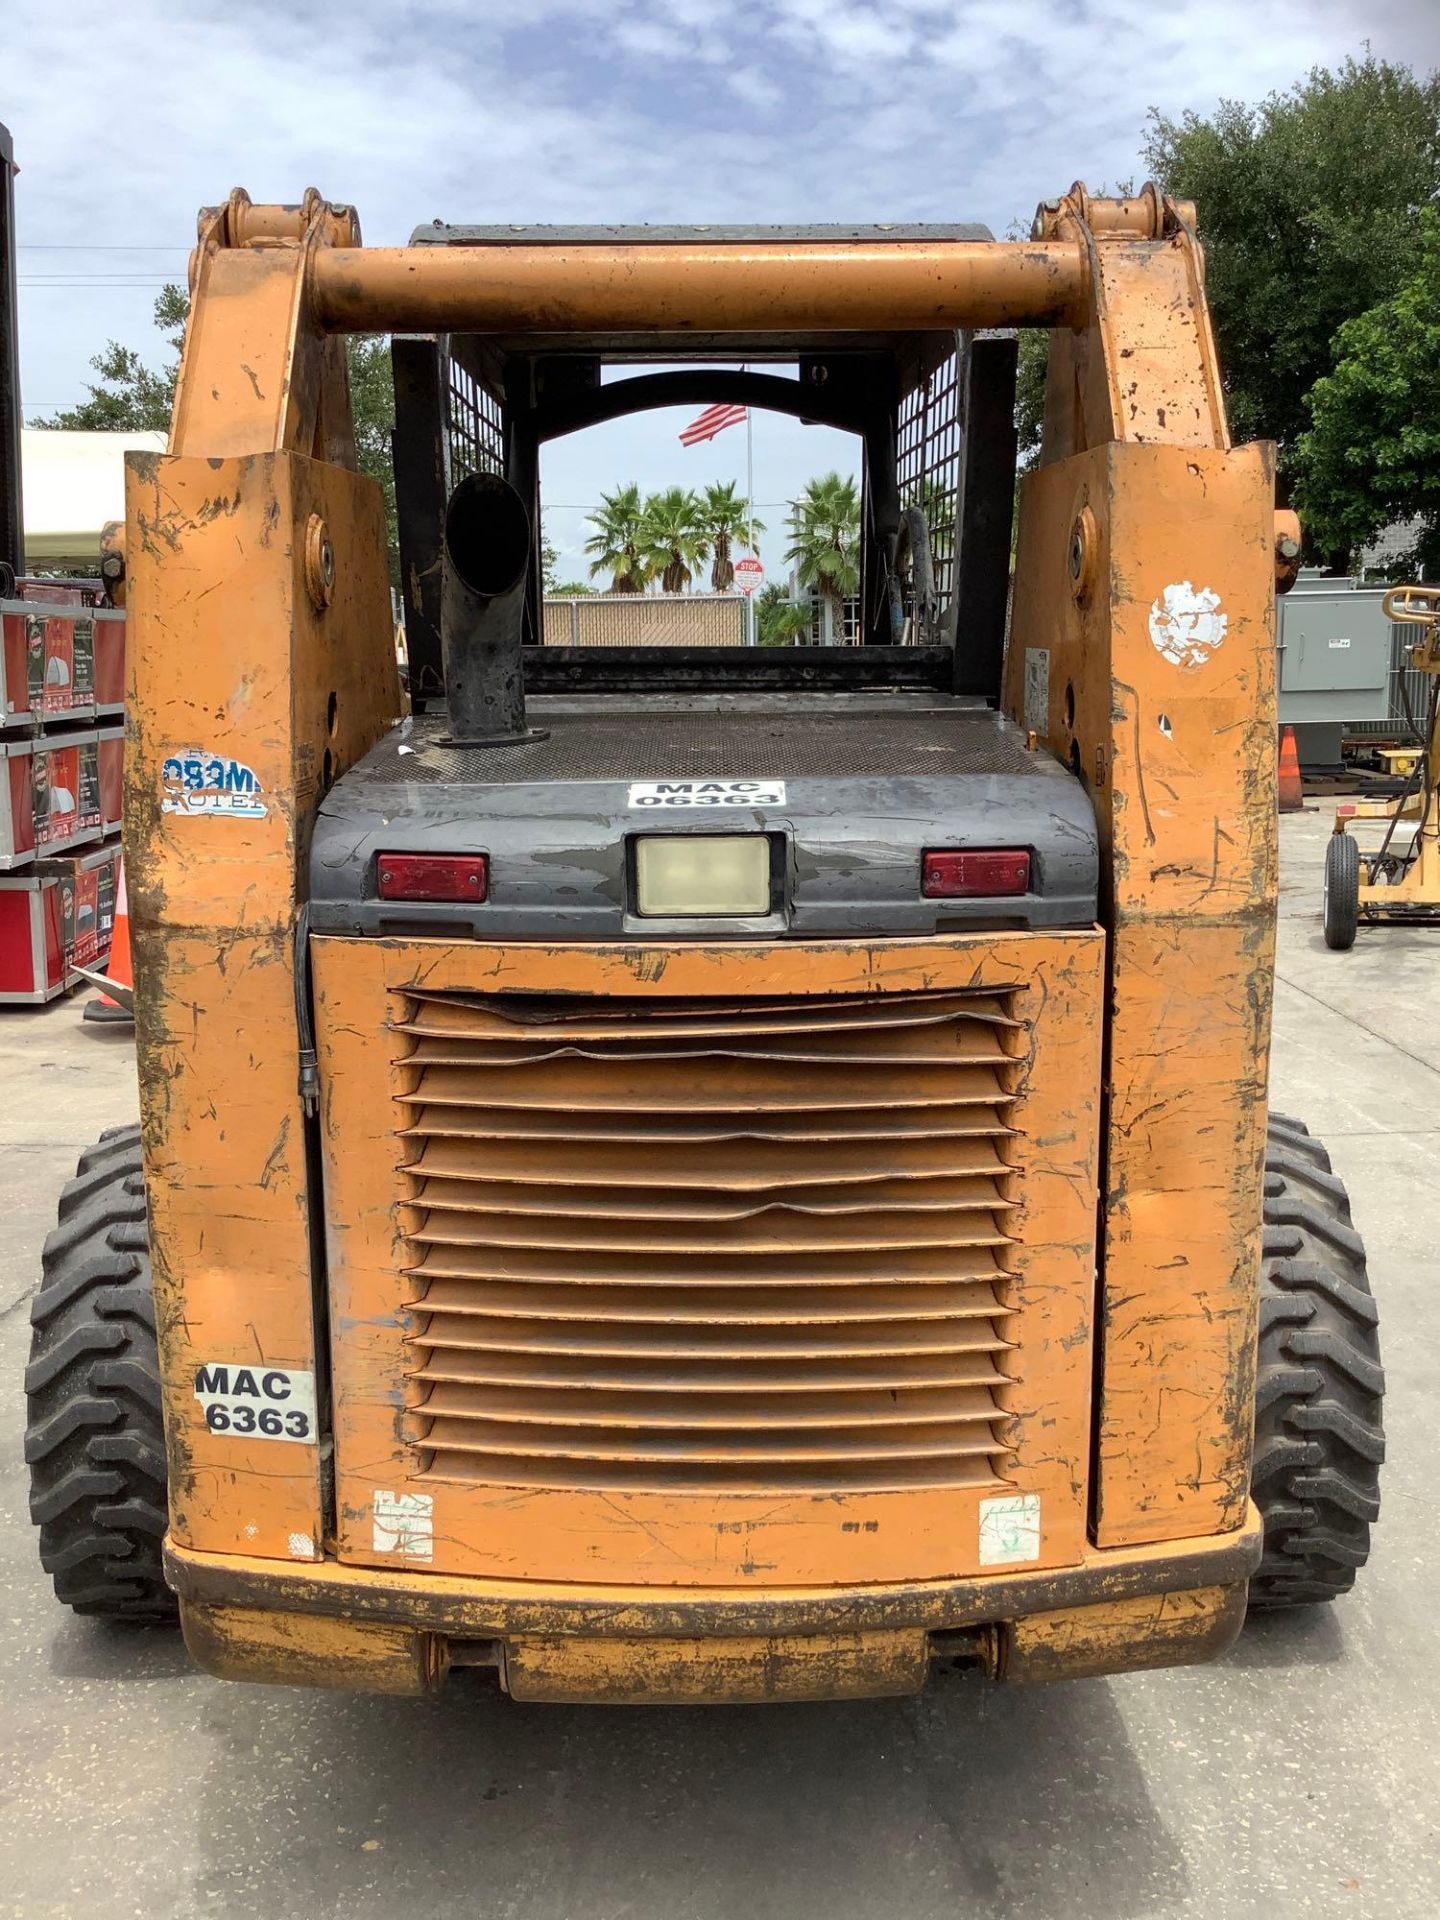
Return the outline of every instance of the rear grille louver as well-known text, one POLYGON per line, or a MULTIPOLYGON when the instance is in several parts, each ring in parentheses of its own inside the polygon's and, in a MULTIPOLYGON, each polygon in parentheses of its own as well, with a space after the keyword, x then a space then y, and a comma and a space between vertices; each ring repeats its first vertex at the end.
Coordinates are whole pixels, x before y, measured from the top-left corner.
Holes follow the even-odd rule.
POLYGON ((1007 1270, 1016 1175, 1006 1156, 1024 1036, 1011 993, 921 993, 842 999, 636 1001, 412 991, 395 1023, 407 1199, 401 1214, 411 1280, 407 1430, 425 1478, 556 1488, 852 1489, 1004 1485, 1009 1455, 1007 1270))

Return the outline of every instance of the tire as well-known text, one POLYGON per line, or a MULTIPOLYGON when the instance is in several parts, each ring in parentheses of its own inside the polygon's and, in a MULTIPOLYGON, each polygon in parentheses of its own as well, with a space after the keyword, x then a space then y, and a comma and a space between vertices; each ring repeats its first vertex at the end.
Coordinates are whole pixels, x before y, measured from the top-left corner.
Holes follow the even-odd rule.
POLYGON ((1360 867, 1358 846, 1349 833, 1332 833, 1327 846, 1324 869, 1323 924, 1325 944, 1333 950, 1348 951, 1355 942, 1359 921, 1359 901, 1360 867))
POLYGON ((167 1481, 144 1183, 138 1126, 110 1130, 83 1155, 59 1202, 59 1223, 44 1245, 41 1284, 31 1306, 32 1342, 25 1382, 28 1405, 24 1455, 30 1469, 32 1519, 40 1530, 40 1558, 60 1600, 80 1614, 127 1620, 172 1620, 176 1606, 162 1576, 161 1547, 167 1521, 167 1481))
POLYGON ((1370 1527, 1379 1514, 1379 1469, 1384 1456, 1382 1413, 1384 1382, 1380 1359, 1377 1310, 1369 1288, 1364 1247, 1351 1222, 1349 1200, 1323 1148, 1299 1122, 1272 1114, 1268 1127, 1264 1188, 1264 1226, 1252 1494, 1264 1521, 1264 1557, 1250 1585, 1250 1608, 1261 1611, 1328 1601, 1349 1590, 1370 1552, 1370 1527))

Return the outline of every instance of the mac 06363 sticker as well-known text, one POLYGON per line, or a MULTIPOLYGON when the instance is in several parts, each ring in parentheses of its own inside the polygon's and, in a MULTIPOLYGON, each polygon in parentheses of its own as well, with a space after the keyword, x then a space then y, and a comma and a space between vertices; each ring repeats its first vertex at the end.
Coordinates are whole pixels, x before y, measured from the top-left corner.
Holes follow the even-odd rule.
POLYGON ((638 782, 629 785, 628 807, 661 811, 727 809, 779 806, 786 804, 786 783, 777 779, 757 779, 743 780, 707 778, 702 779, 638 782))

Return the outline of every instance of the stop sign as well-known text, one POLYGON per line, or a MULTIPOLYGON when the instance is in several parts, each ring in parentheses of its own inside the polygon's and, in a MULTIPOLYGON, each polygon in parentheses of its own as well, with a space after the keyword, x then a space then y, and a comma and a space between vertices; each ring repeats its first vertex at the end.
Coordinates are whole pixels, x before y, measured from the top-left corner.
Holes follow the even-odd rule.
POLYGON ((764 569, 760 560, 752 556, 744 556, 734 563, 734 573, 736 585, 748 596, 760 586, 764 578, 764 569))

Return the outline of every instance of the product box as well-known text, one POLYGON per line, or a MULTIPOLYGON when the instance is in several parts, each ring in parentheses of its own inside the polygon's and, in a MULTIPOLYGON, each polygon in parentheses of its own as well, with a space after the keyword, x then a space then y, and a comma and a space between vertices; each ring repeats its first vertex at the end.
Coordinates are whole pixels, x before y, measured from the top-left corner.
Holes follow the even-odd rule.
POLYGON ((79 604, 81 596, 72 591, 73 606, 54 600, 15 599, 0 601, 0 620, 3 624, 3 650, 0 654, 0 726, 11 729, 57 720, 85 720, 124 713, 125 617, 121 610, 89 608, 79 604))
POLYGON ((0 743, 6 777, 0 788, 0 872, 28 865, 38 856, 49 856, 101 840, 105 830, 101 754, 107 748, 112 790, 109 803, 118 820, 117 752, 123 754, 123 727, 13 737, 0 743))
POLYGON ((98 761, 102 828, 107 833, 118 830, 121 824, 123 794, 124 726, 102 727, 98 732, 98 761))
POLYGON ((113 928, 119 848, 113 845, 47 864, 34 873, 0 875, 0 1004, 39 1004, 79 983, 76 965, 101 970, 108 959, 113 928))
POLYGON ((94 676, 93 681, 96 717, 123 716, 125 704, 126 664, 126 616, 122 609, 96 609, 93 615, 94 676))

